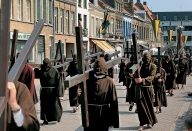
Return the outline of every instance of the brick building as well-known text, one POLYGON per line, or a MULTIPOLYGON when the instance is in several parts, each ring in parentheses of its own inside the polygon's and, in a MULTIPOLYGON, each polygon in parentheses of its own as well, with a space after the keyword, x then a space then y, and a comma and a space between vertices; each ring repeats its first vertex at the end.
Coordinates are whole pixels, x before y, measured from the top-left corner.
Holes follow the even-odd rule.
POLYGON ((71 52, 72 49, 75 54, 76 52, 76 39, 75 34, 76 16, 76 2, 72 0, 56 0, 54 4, 54 26, 55 36, 54 53, 57 45, 57 43, 60 39, 61 40, 63 44, 62 43, 63 47, 62 48, 64 53, 67 58, 71 58, 72 57, 71 52))

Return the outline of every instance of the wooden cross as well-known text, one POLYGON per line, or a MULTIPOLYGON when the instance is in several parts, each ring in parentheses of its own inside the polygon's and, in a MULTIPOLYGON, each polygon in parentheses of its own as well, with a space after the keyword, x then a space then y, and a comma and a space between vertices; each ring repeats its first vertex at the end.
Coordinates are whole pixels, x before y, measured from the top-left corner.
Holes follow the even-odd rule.
MULTIPOLYGON (((82 123, 83 127, 88 127, 89 125, 88 108, 87 97, 87 93, 86 80, 89 79, 89 72, 94 70, 92 69, 88 69, 90 70, 85 71, 84 64, 83 47, 82 49, 83 42, 82 37, 82 27, 75 27, 76 31, 76 44, 77 48, 78 64, 78 74, 70 78, 65 80, 65 87, 67 87, 69 88, 74 86, 80 84, 80 87, 82 91, 82 93, 80 97, 81 101, 81 105, 82 123)), ((110 68, 114 66, 115 65, 119 64, 121 62, 121 58, 116 58, 107 62, 107 67, 110 68)))
POLYGON ((18 79, 26 63, 30 53, 31 53, 32 49, 34 46, 41 32, 44 25, 44 21, 43 20, 39 20, 32 33, 31 34, 19 56, 17 59, 17 60, 13 66, 8 75, 8 64, 9 44, 9 39, 10 17, 9 13, 10 9, 10 1, 5 0, 1 0, 1 5, 3 5, 1 8, 1 21, 0 40, 4 42, 2 43, 1 41, 0 46, 0 58, 2 63, 5 63, 0 65, 0 110, 0 117, 1 115, 0 122, 0 129, 2 129, 2 131, 6 131, 6 127, 7 121, 6 122, 7 116, 6 110, 9 93, 6 87, 7 83, 7 81, 9 82, 13 82, 15 83, 18 79))
POLYGON ((10 71, 15 62, 16 56, 17 40, 18 38, 18 30, 14 29, 13 33, 13 37, 11 51, 10 62, 11 62, 9 67, 9 71, 10 71))

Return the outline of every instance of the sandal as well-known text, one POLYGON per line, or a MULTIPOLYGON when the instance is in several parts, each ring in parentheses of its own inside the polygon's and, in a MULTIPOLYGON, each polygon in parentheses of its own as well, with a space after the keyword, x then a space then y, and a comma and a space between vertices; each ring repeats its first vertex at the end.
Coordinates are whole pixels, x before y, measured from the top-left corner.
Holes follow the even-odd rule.
POLYGON ((141 127, 137 130, 139 131, 143 131, 144 130, 144 126, 139 126, 141 127))
POLYGON ((133 107, 133 105, 130 105, 129 110, 130 111, 132 111, 133 107))

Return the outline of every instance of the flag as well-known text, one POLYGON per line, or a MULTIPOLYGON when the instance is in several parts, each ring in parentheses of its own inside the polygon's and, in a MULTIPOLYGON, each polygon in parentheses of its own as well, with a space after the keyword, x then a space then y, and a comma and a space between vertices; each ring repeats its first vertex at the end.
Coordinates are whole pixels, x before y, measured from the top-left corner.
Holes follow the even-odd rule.
POLYGON ((167 30, 168 36, 169 41, 171 42, 172 40, 173 30, 167 30))
POLYGON ((102 25, 101 31, 100 31, 102 35, 105 35, 108 27, 110 24, 109 20, 109 16, 108 13, 107 13, 103 22, 102 25))
POLYGON ((185 36, 185 45, 187 42, 188 36, 185 36))
POLYGON ((157 40, 159 28, 160 20, 152 20, 152 24, 154 32, 154 35, 157 40))

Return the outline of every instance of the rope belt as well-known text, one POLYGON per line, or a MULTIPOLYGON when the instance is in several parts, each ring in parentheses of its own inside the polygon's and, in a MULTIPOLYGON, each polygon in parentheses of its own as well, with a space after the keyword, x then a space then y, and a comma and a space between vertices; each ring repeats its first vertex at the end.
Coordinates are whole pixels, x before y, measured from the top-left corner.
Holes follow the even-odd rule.
POLYGON ((87 104, 90 106, 109 106, 109 104, 87 104))

